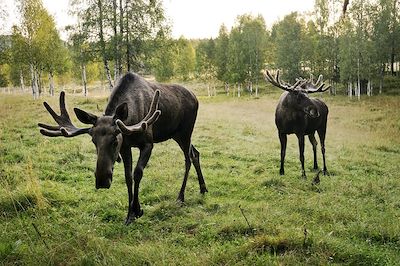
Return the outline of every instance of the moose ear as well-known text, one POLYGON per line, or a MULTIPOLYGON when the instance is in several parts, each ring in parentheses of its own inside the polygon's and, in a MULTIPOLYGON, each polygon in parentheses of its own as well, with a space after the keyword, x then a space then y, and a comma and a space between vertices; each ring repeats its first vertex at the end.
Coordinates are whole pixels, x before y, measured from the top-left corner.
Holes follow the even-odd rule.
POLYGON ((86 124, 90 124, 94 125, 96 122, 98 118, 97 116, 89 113, 78 108, 74 108, 74 111, 77 117, 82 123, 86 124))
POLYGON ((128 104, 126 103, 121 103, 116 109, 114 117, 115 120, 120 119, 118 120, 125 121, 128 116, 128 104))

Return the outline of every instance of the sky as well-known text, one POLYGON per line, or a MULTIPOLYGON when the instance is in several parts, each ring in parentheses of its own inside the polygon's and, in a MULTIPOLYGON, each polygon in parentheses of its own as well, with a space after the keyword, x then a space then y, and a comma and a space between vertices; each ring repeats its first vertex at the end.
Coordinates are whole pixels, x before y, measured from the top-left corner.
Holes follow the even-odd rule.
MULTIPOLYGON (((229 29, 233 26, 238 15, 249 13, 255 15, 261 14, 269 27, 275 22, 281 19, 286 15, 294 11, 302 12, 311 12, 314 5, 314 0, 163 0, 166 14, 172 26, 172 36, 176 38, 183 36, 189 39, 194 38, 216 38, 220 27, 223 23, 229 29)), ((62 39, 66 39, 66 35, 63 31, 65 26, 73 24, 75 20, 68 13, 68 8, 69 0, 43 0, 43 4, 49 12, 55 19, 57 27, 61 33, 62 39)), ((11 26, 18 20, 14 0, 0 0, 2 2, 6 4, 10 19, 2 22, 6 24, 6 33, 10 33, 11 26)))

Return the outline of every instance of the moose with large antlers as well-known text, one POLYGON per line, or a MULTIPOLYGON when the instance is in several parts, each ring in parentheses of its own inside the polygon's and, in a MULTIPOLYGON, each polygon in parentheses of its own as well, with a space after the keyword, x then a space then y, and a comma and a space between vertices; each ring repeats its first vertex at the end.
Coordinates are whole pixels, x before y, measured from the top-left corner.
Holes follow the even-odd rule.
POLYGON ((312 75, 309 79, 298 78, 296 82, 292 85, 280 80, 280 73, 278 69, 274 78, 268 70, 263 73, 265 79, 273 85, 284 90, 277 105, 275 115, 275 121, 278 131, 281 147, 281 155, 280 174, 284 175, 284 163, 288 134, 296 134, 298 140, 300 156, 300 160, 302 169, 302 177, 306 178, 304 166, 304 147, 305 135, 309 135, 308 136, 313 148, 314 162, 314 170, 318 169, 317 157, 316 152, 317 142, 315 138, 315 130, 319 134, 323 159, 323 174, 327 174, 325 155, 325 138, 327 125, 328 107, 324 102, 318 99, 313 99, 308 97, 309 93, 323 92, 329 89, 330 86, 325 87, 325 85, 322 81, 322 75, 319 76, 318 80, 314 83, 312 75))
POLYGON ((90 135, 97 151, 97 163, 95 173, 96 183, 96 189, 103 188, 110 188, 113 176, 114 164, 121 156, 124 164, 125 178, 128 191, 128 212, 125 224, 130 224, 134 219, 143 215, 143 211, 140 206, 139 199, 139 185, 143 175, 143 171, 149 160, 153 148, 153 144, 171 139, 175 140, 182 150, 185 158, 185 172, 183 182, 178 197, 179 201, 184 202, 184 194, 190 168, 192 162, 196 170, 200 187, 200 193, 204 194, 207 190, 200 166, 199 153, 191 143, 191 137, 198 111, 198 102, 194 94, 183 87, 176 85, 164 85, 148 82, 137 74, 129 73, 122 77, 110 96, 104 115, 99 117, 74 107, 75 114, 81 122, 93 126, 86 128, 77 128, 72 123, 65 105, 65 92, 60 93, 60 116, 44 101, 44 106, 58 124, 54 126, 39 123, 43 135, 53 137, 61 136, 68 137, 74 137, 86 133, 90 135), (140 149, 140 154, 135 168, 132 174, 132 159, 131 146, 140 149), (132 194, 132 183, 134 183, 134 188, 132 194))

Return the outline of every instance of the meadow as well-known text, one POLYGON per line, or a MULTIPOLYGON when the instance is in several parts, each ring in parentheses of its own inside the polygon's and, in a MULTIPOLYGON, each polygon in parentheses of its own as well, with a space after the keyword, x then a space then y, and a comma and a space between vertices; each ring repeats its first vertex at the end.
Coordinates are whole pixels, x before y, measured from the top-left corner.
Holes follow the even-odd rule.
MULTIPOLYGON (((364 265, 400 265, 400 96, 365 96, 359 101, 342 96, 316 95, 323 98, 330 108, 326 145, 328 176, 321 175, 320 185, 311 185, 316 173, 312 171, 312 149, 307 139, 305 151, 307 180, 302 179, 296 137, 289 135, 284 177, 279 175, 280 146, 274 122, 274 110, 280 93, 272 90, 258 98, 246 96, 237 99, 220 94, 214 97, 199 96, 200 108, 192 141, 200 152, 202 168, 209 191, 204 197, 200 194, 194 167, 190 172, 184 206, 176 202, 184 171, 184 158, 177 144, 172 141, 156 144, 141 183, 140 198, 144 215, 128 226, 124 225, 127 208, 127 194, 122 164, 116 164, 113 184, 109 190, 96 190, 94 184, 95 148, 87 135, 69 139, 42 137, 37 126, 37 122, 53 122, 42 104, 43 99, 58 108, 58 97, 45 97, 34 102, 29 95, 0 95, 0 265, 323 265, 327 264, 364 265)), ((67 105, 75 122, 72 108, 76 106, 99 115, 106 102, 106 96, 87 98, 66 94, 67 105)), ((323 165, 318 144, 319 166, 323 165)), ((134 161, 139 153, 134 150, 134 161)))

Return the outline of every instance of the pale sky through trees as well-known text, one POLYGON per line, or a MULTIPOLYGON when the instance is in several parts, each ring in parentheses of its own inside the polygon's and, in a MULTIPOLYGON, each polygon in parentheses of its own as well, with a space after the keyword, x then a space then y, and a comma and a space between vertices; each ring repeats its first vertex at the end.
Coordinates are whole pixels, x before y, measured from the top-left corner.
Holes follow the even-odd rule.
MULTIPOLYGON (((224 23, 229 30, 233 26, 237 16, 247 13, 255 15, 262 14, 269 27, 276 21, 293 11, 304 12, 311 12, 314 5, 314 0, 221 0, 164 0, 164 6, 167 16, 171 22, 172 26, 172 33, 173 37, 178 38, 182 35, 187 38, 213 38, 217 37, 220 26, 224 23)), ((74 24, 74 18, 68 15, 68 8, 69 0, 43 0, 44 5, 51 15, 55 16, 55 21, 63 39, 67 37, 62 31, 66 25, 74 24)), ((14 0, 5 0, 8 7, 8 11, 10 19, 6 21, 6 29, 5 33, 10 33, 12 24, 17 22, 18 19, 14 0)))

